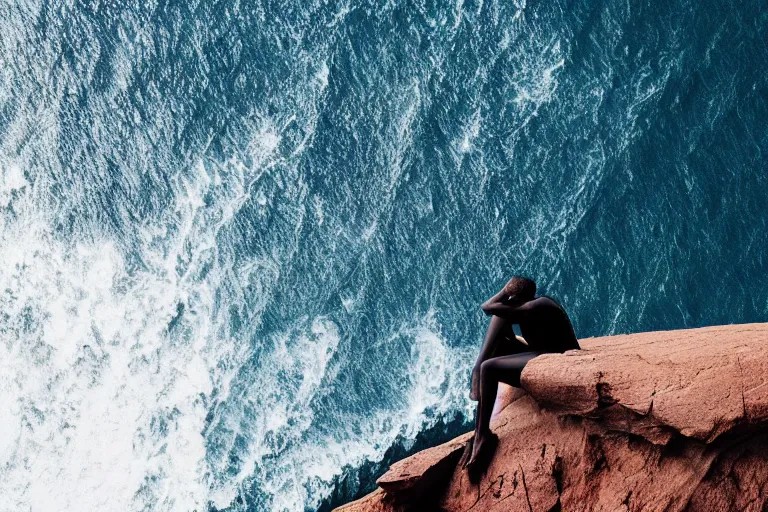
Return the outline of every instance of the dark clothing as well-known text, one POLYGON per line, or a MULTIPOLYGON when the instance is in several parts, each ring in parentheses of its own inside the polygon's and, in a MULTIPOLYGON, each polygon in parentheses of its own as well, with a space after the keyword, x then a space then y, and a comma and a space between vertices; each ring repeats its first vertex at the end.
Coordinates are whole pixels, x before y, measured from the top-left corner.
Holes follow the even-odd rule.
POLYGON ((482 450, 483 443, 491 436, 490 421, 496 397, 499 381, 520 388, 522 370, 529 361, 544 353, 559 353, 580 348, 571 323, 564 309, 552 298, 543 296, 522 302, 518 297, 508 296, 504 288, 481 306, 485 314, 492 317, 473 375, 473 393, 479 393, 479 403, 477 411, 475 435, 470 465, 474 464, 482 450), (517 339, 512 328, 517 323, 526 344, 517 339))
MULTIPOLYGON (((485 361, 481 364, 481 375, 480 390, 481 398, 477 413, 476 421, 478 428, 488 428, 495 402, 499 382, 521 388, 521 373, 526 364, 532 359, 542 354, 542 352, 526 351, 492 358, 485 361)), ((518 344, 523 345, 518 340, 518 344)))
MULTIPOLYGON (((487 387, 492 383, 487 380, 502 382, 509 385, 517 387, 521 387, 520 377, 523 369, 530 360, 542 354, 542 352, 530 351, 526 351, 509 355, 491 358, 483 363, 481 367, 482 377, 483 375, 482 386, 487 387)), ((495 396, 495 390, 481 388, 481 396, 484 391, 493 392, 491 396, 495 396)), ((491 409, 494 403, 490 403, 491 409)))
POLYGON ((512 323, 519 324, 522 337, 528 342, 529 350, 540 352, 556 352, 560 353, 570 350, 580 348, 571 323, 564 309, 555 301, 549 297, 543 296, 536 300, 536 306, 527 311, 516 314, 516 321, 508 319, 512 323))
POLYGON ((580 348, 571 323, 564 309, 553 298, 542 296, 524 303, 515 305, 493 300, 484 305, 484 312, 493 315, 486 338, 487 343, 494 348, 487 351, 481 351, 480 378, 480 403, 478 408, 477 425, 478 432, 488 430, 499 381, 517 387, 521 387, 521 376, 523 368, 532 359, 544 353, 559 353, 580 348), (527 345, 516 339, 513 329, 513 324, 518 324, 522 335, 527 345))

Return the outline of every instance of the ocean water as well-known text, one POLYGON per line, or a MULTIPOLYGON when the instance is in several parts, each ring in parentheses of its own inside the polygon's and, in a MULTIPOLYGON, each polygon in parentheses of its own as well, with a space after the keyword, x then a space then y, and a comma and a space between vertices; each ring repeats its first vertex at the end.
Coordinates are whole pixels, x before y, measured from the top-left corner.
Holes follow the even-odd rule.
POLYGON ((312 511, 366 490, 361 474, 375 474, 386 454, 406 452, 441 424, 465 425, 474 408, 467 395, 469 373, 487 322, 478 305, 518 272, 536 278, 540 290, 564 303, 579 337, 767 320, 768 285, 768 2, 759 1, 388 1, 38 1, 19 0, 0 7, 0 511, 312 511))

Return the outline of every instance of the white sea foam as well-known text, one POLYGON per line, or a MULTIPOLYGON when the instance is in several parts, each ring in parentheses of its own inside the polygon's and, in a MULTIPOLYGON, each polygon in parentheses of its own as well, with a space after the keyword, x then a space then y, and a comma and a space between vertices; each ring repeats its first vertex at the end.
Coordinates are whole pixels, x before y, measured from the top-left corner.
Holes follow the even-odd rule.
MULTIPOLYGON (((470 356, 465 349, 457 349, 447 346, 440 334, 434 311, 430 311, 426 316, 396 329, 392 336, 404 336, 413 341, 407 363, 407 384, 404 396, 406 402, 395 410, 383 410, 372 413, 362 426, 363 432, 340 439, 335 435, 306 439, 283 454, 279 462, 264 475, 270 493, 276 496, 274 510, 298 510, 307 505, 316 507, 331 490, 329 483, 346 466, 356 467, 366 461, 378 461, 397 438, 402 438, 407 446, 424 428, 432 425, 443 415, 460 411, 470 415, 471 404, 466 397, 466 374, 455 370, 470 356), (297 468, 305 485, 293 485, 291 475, 295 475, 297 468)), ((314 360, 312 371, 321 371, 330 382, 334 381, 333 368, 323 355, 337 349, 336 330, 326 323, 316 321, 313 325, 314 342, 303 347, 307 352, 300 365, 309 370, 308 361, 314 360)), ((315 379, 307 384, 303 383, 295 399, 300 403, 306 402, 308 396, 322 391, 320 380, 315 379)), ((304 344, 313 338, 305 338, 304 344)))
POLYGON ((150 225, 138 234, 144 241, 143 270, 131 272, 120 246, 110 239, 72 240, 59 237, 53 228, 49 209, 34 199, 33 186, 19 179, 19 170, 3 181, 17 193, 6 202, 0 236, 0 280, 3 290, 0 305, 4 313, 0 344, 0 407, 9 412, 2 419, 0 509, 59 510, 189 510, 206 506, 211 492, 204 429, 209 397, 215 384, 223 391, 246 354, 241 345, 218 330, 214 292, 224 277, 215 267, 203 279, 193 278, 202 266, 211 265, 210 254, 217 231, 242 201, 246 188, 241 175, 232 174, 225 179, 227 192, 214 211, 206 211, 202 197, 206 191, 218 194, 210 171, 201 164, 193 174, 176 182, 176 205, 172 213, 177 230, 167 243, 153 246, 157 238, 170 232, 150 225), (168 327, 174 317, 178 322, 172 331, 168 327), (187 304, 179 319, 179 304, 187 304))
POLYGON ((46 226, 27 224, 23 232, 8 229, 3 233, 1 281, 7 286, 2 305, 10 318, 3 336, 2 405, 11 412, 12 451, 5 450, 2 485, 3 508, 27 505, 33 510, 141 509, 143 497, 136 503, 138 490, 155 495, 155 503, 185 508, 200 504, 188 472, 204 471, 204 450, 200 433, 205 412, 196 395, 210 392, 211 383, 206 366, 191 347, 170 347, 163 333, 173 314, 178 294, 171 282, 149 275, 130 277, 123 272, 124 262, 112 243, 104 241, 70 247, 56 240, 46 226), (189 487, 183 494, 173 480, 181 480, 189 487), (114 293, 125 284, 129 293, 114 293), (152 485, 151 478, 160 477, 159 485, 152 485), (168 422, 163 429, 158 422, 168 422))
MULTIPOLYGON (((210 264, 209 250, 215 249, 215 234, 242 202, 248 188, 241 175, 221 176, 220 171, 201 164, 191 174, 177 182, 176 234, 162 250, 143 253, 147 270, 131 273, 118 245, 107 239, 72 242, 58 238, 41 210, 22 193, 14 203, 21 215, 6 218, 0 246, 0 280, 5 290, 0 304, 6 315, 0 347, 0 407, 9 412, 2 418, 0 509, 63 510, 192 510, 211 502, 221 509, 231 504, 242 486, 257 480, 274 498, 274 510, 298 510, 325 497, 342 467, 378 459, 399 434, 413 439, 422 426, 461 403, 464 381, 454 371, 459 355, 443 343, 433 314, 400 328, 398 334, 415 339, 408 365, 408 404, 399 411, 373 414, 363 433, 351 440, 329 436, 301 439, 314 423, 310 403, 324 393, 340 367, 331 363, 341 341, 338 326, 328 318, 299 319, 295 329, 278 336, 246 395, 236 398, 242 413, 229 417, 230 449, 222 452, 227 459, 238 436, 247 440, 237 475, 227 474, 226 462, 210 455, 203 432, 214 385, 225 399, 232 377, 247 358, 249 349, 236 340, 227 339, 217 327, 214 289, 223 284, 222 269, 210 271, 204 280, 192 279, 201 265, 210 264), (220 188, 225 180, 227 195, 214 212, 205 212, 204 192, 220 188), (294 443, 274 445, 269 433, 285 436, 294 443), (181 303, 187 305, 176 327, 168 331, 181 303), (293 376, 294 387, 283 385, 285 375, 293 376), (179 261, 187 271, 178 273, 179 261)), ((239 270, 241 279, 267 286, 278 271, 254 260, 239 270)), ((166 231, 149 227, 140 235, 148 244, 166 231)))
MULTIPOLYGON (((0 294, 0 392, 0 430, 0 505, 0 509, 41 510, 188 510, 230 506, 256 486, 274 510, 298 510, 320 503, 343 468, 379 459, 396 438, 412 439, 441 416, 468 407, 464 366, 470 355, 445 343, 435 312, 392 326, 392 336, 407 340, 400 380, 403 400, 372 411, 336 411, 333 424, 319 424, 314 408, 329 393, 354 391, 334 389, 351 334, 329 313, 288 319, 289 329, 263 338, 254 337, 277 284, 285 276, 297 249, 268 246, 262 253, 236 254, 231 226, 244 204, 253 204, 253 215, 266 217, 275 209, 290 231, 300 234, 304 215, 327 227, 335 222, 333 204, 307 203, 307 189, 293 159, 312 143, 323 97, 338 66, 324 49, 300 48, 301 60, 286 53, 278 57, 299 70, 272 92, 266 109, 254 98, 254 112, 240 118, 228 112, 223 162, 184 160, 179 171, 176 149, 187 144, 173 134, 195 134, 204 103, 190 96, 175 104, 170 90, 159 105, 151 99, 158 84, 142 82, 155 52, 165 53, 164 42, 153 40, 140 15, 126 12, 105 77, 97 75, 95 60, 83 57, 100 49, 91 13, 66 20, 82 21, 82 39, 52 28, 48 47, 25 39, 37 36, 26 31, 27 20, 11 16, 13 36, 0 40, 5 52, 24 50, 0 93, 21 91, 16 103, 35 108, 11 120, 3 135, 2 154, 13 154, 21 147, 37 161, 30 165, 4 162, 0 184, 0 294), (168 204, 143 210, 137 205, 88 204, 106 186, 140 196, 142 179, 154 180, 168 204), (88 90, 88 103, 75 107, 93 130, 66 135, 72 110, 59 103, 62 95, 36 88, 54 77, 61 90, 76 91, 103 80, 107 91, 88 90), (63 236, 68 216, 101 218, 109 213, 130 218, 121 234, 100 226, 82 225, 63 236), (62 169, 54 163, 74 155, 67 143, 96 146, 83 163, 62 169), (124 144, 133 148, 117 170, 106 168, 124 144), (50 194, 52 180, 76 182, 60 195, 50 194), (119 122, 123 113, 131 126, 141 123, 141 131, 132 132, 119 122), (61 47, 73 47, 72 61, 61 58, 61 47), (274 190, 257 186, 266 178, 274 179, 274 190), (236 317, 242 326, 235 336, 230 329, 236 317), (120 129, 119 138, 105 135, 120 129)), ((408 72, 391 107, 393 128, 383 138, 381 180, 385 205, 407 178, 430 78, 408 72)), ((457 140, 460 153, 471 152, 480 132, 480 107, 457 140)), ((194 61, 206 72, 187 83, 193 91, 198 77, 218 101, 208 70, 214 61, 198 45, 194 61)), ((365 220, 362 242, 373 243, 390 218, 385 210, 365 220)), ((365 294, 342 290, 342 311, 363 313, 365 294)), ((289 30, 292 41, 308 41, 298 24, 289 30)), ((536 78, 544 80, 543 96, 555 86, 546 70, 536 78)), ((455 22, 468 19, 458 1, 455 22)), ((354 9, 345 8, 336 22, 354 9)))
POLYGON ((12 198, 14 193, 20 193, 28 184, 21 169, 18 165, 12 164, 0 169, 0 207, 4 208, 8 206, 12 198))
POLYGON ((469 152, 472 148, 474 140, 478 137, 480 130, 481 120, 481 114, 480 109, 476 109, 469 122, 468 122, 460 139, 454 142, 453 146, 456 152, 462 155, 469 152))

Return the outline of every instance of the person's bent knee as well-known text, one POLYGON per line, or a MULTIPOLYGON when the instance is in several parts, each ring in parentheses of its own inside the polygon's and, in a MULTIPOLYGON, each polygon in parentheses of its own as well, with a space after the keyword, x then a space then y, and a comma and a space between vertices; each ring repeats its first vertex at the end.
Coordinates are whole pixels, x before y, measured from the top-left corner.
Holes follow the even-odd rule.
POLYGON ((484 361, 481 365, 480 371, 481 375, 481 378, 493 378, 496 368, 494 363, 492 359, 484 361))

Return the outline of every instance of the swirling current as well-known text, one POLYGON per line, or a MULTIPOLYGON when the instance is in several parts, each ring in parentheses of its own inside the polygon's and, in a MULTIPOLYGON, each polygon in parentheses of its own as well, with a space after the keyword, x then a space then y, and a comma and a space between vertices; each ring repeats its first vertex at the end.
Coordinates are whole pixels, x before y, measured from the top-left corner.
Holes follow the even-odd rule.
POLYGON ((370 489, 360 471, 375 474, 389 450, 405 451, 443 425, 467 426, 473 410, 467 395, 469 372, 487 322, 478 305, 517 272, 536 278, 540 290, 564 303, 579 337, 765 320, 768 306, 768 4, 764 1, 432 1, 241 0, 175 1, 21 0, 0 5, 0 502, 0 511, 320 510, 370 489))

